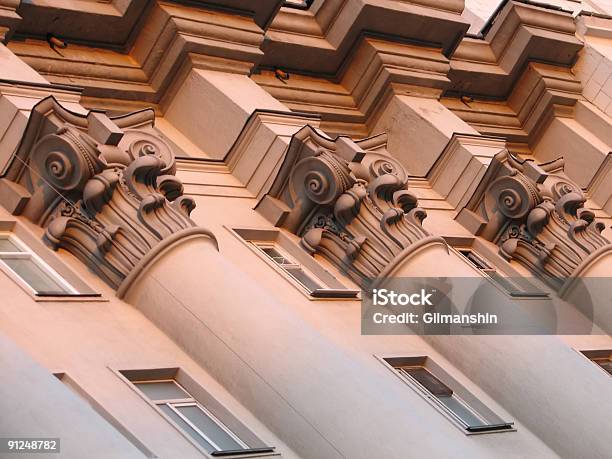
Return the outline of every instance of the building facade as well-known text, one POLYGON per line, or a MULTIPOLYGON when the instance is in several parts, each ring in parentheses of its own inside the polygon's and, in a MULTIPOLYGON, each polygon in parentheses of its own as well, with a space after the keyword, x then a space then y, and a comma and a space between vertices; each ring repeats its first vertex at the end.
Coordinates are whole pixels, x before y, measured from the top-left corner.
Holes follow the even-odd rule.
MULTIPOLYGON (((610 458, 612 391, 612 309, 606 289, 592 294, 588 312, 576 280, 612 278, 612 3, 607 0, 508 1, 476 0, 221 0, 192 1, 122 0, 0 0, 0 287, 1 437, 56 439, 60 458, 404 458, 409 457, 610 458), (364 290, 388 278, 484 278, 534 316, 559 300, 576 300, 556 310, 565 328, 547 334, 408 334, 403 324, 386 334, 362 334, 364 290), (597 324, 597 331, 576 331, 585 317, 597 324)), ((47 457, 26 449, 19 454, 2 445, 0 457, 47 457)))

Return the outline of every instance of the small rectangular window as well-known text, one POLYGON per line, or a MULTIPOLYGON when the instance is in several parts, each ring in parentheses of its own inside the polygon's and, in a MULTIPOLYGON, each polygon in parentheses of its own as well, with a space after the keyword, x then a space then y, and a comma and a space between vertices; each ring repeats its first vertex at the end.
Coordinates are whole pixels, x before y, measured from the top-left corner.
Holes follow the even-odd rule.
POLYGON ((594 350, 590 351, 582 351, 583 354, 602 369, 612 376, 612 350, 594 350))
POLYGON ((58 296, 78 294, 77 290, 73 287, 58 274, 39 257, 26 245, 14 235, 10 234, 0 234, 0 263, 17 279, 37 296, 58 296))
POLYGON ((424 357, 417 357, 413 358, 385 358, 384 361, 388 364, 406 381, 417 388, 423 393, 441 409, 448 414, 468 432, 473 433, 492 432, 496 431, 513 430, 513 424, 504 422, 464 389, 424 357), (469 396, 471 402, 466 401, 469 396))
POLYGON ((314 0, 284 0, 283 4, 282 6, 290 8, 305 9, 309 9, 312 4, 314 0))
POLYGON ((187 433, 203 448, 210 453, 214 451, 243 450, 250 448, 202 406, 183 388, 175 380, 162 380, 160 381, 150 381, 134 382, 135 386, 152 401, 169 417, 187 433))
MULTIPOLYGON (((258 445, 254 447, 249 445, 247 441, 237 434, 225 423, 192 395, 189 390, 173 377, 154 379, 142 379, 147 370, 128 370, 121 372, 130 382, 149 402, 158 407, 160 411, 197 445, 205 451, 215 457, 256 454, 273 452, 275 448, 258 445)), ((150 372, 157 374, 168 374, 163 370, 151 370, 150 372)), ((248 437, 253 441, 252 434, 243 433, 248 437)))
POLYGON ((487 260, 481 255, 469 248, 460 248, 456 250, 473 266, 512 296, 523 297, 547 297, 548 293, 538 289, 525 279, 518 277, 508 277, 503 275, 487 260))
POLYGON ((285 235, 276 230, 242 229, 234 229, 233 233, 237 234, 248 245, 282 272, 306 293, 313 298, 357 298, 360 290, 347 288, 341 283, 329 272, 322 267, 313 257, 298 246, 285 235))
POLYGON ((281 252, 280 248, 272 246, 268 243, 262 242, 250 242, 279 266, 283 270, 299 283, 311 294, 315 294, 322 289, 322 283, 316 279, 314 275, 304 270, 299 264, 295 262, 285 254, 281 252))

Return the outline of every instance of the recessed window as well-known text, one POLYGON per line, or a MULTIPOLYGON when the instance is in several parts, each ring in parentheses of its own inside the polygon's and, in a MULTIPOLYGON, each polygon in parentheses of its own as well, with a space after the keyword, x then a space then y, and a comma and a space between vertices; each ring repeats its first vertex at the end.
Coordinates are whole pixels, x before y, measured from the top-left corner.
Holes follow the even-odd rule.
POLYGON ((26 245, 19 239, 15 235, 5 233, 0 235, 0 263, 12 277, 38 296, 58 296, 78 294, 77 290, 73 287, 51 268, 26 245))
POLYGON ((612 350, 593 350, 591 351, 582 351, 582 353, 594 363, 605 371, 612 376, 612 350))
POLYGON ((329 272, 320 266, 314 258, 299 247, 285 235, 276 230, 236 229, 232 230, 255 251, 281 272, 303 291, 313 298, 357 298, 360 290, 347 288, 341 283, 329 272))
POLYGON ((470 248, 458 248, 457 251, 473 266, 512 296, 535 297, 547 297, 548 293, 540 290, 525 279, 518 277, 509 277, 505 276, 496 269, 492 263, 480 254, 470 248))
POLYGON ((303 9, 307 9, 311 6, 314 1, 315 0, 284 0, 283 5, 285 7, 303 9))
POLYGON ((251 243, 300 284, 311 294, 315 295, 323 289, 323 283, 317 279, 315 275, 307 271, 298 263, 297 263, 284 253, 280 247, 272 245, 271 243, 251 241, 251 243))
POLYGON ((480 433, 513 430, 513 423, 504 422, 481 402, 468 392, 459 384, 426 357, 417 357, 413 358, 385 358, 384 361, 388 364, 399 374, 401 378, 426 397, 469 433, 480 433))
POLYGON ((201 405, 174 380, 162 380, 160 381, 152 381, 134 382, 135 386, 140 390, 152 401, 170 418, 187 433, 203 448, 208 452, 249 449, 247 445, 243 442, 201 405))
POLYGON ((168 419, 200 448, 215 457, 269 453, 273 452, 275 448, 266 446, 200 387, 180 370, 176 369, 160 369, 158 370, 127 370, 121 372, 149 403, 157 407, 168 419), (188 389, 182 382, 190 386, 192 390, 188 389), (201 402, 203 397, 207 403, 201 402), (192 391, 198 392, 197 397, 192 391))

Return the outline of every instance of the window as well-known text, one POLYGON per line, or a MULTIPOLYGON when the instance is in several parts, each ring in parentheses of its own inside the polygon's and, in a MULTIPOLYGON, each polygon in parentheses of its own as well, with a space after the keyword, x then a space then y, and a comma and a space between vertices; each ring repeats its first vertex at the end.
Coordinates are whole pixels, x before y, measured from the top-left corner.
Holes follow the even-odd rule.
POLYGON ((149 403, 157 407, 163 415, 199 447, 214 457, 268 453, 274 452, 274 448, 266 446, 243 425, 181 370, 175 369, 135 370, 126 370, 118 372, 127 379, 149 403), (200 402, 206 399, 206 405, 200 402), (197 392, 197 396, 191 395, 197 392))
POLYGON ((78 294, 77 290, 67 282, 50 267, 26 245, 14 235, 6 233, 0 233, 0 264, 18 281, 38 296, 58 296, 78 294))
POLYGON ((283 5, 285 7, 301 9, 307 9, 311 6, 314 1, 315 0, 284 0, 283 5))
POLYGON ((508 277, 503 275, 487 260, 481 255, 470 248, 460 248, 456 250, 473 266, 512 296, 533 297, 547 297, 549 294, 538 289, 524 278, 518 277, 508 277))
POLYGON ((505 422, 461 386, 426 357, 417 357, 413 358, 388 358, 382 359, 394 369, 401 378, 428 398, 432 402, 469 433, 478 433, 513 430, 513 423, 505 422))
POLYGON ((286 236, 277 230, 236 229, 232 230, 257 253, 282 272, 296 285, 304 292, 313 298, 357 298, 359 290, 346 288, 330 273, 321 267, 314 258, 307 253, 286 236))
POLYGON ((582 351, 582 353, 594 363, 600 367, 610 375, 612 376, 612 350, 593 350, 589 351, 582 351))
POLYGON ((170 418, 208 452, 241 450, 248 449, 247 445, 243 442, 194 399, 174 380, 135 382, 133 383, 170 418))
POLYGON ((253 244, 270 259, 299 283, 310 293, 315 295, 322 290, 322 282, 318 281, 315 276, 303 269, 299 264, 294 261, 280 249, 280 247, 264 242, 250 242, 253 244))

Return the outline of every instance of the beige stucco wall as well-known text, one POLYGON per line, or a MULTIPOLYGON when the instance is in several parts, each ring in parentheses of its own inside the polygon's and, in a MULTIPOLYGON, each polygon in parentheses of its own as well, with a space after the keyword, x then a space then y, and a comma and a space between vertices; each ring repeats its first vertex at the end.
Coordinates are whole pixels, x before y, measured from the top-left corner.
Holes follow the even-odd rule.
MULTIPOLYGON (((610 336, 364 336, 360 334, 361 306, 359 300, 312 300, 231 232, 235 228, 273 229, 273 224, 254 208, 277 172, 292 136, 305 124, 319 125, 319 117, 287 112, 294 96, 306 111, 324 110, 341 100, 347 114, 337 110, 334 129, 387 135, 381 150, 397 159, 411 175, 409 186, 429 213, 422 226, 432 234, 470 243, 475 239, 495 254, 498 246, 476 235, 457 218, 494 156, 506 147, 505 139, 490 138, 487 145, 462 142, 436 181, 430 175, 457 136, 480 137, 483 123, 467 121, 439 101, 440 91, 414 89, 423 82, 403 73, 382 92, 372 119, 350 122, 358 106, 336 76, 313 74, 291 80, 276 93, 233 60, 246 59, 244 48, 219 57, 218 42, 240 46, 223 35, 212 40, 198 38, 185 49, 201 57, 193 69, 178 71, 165 94, 156 80, 145 91, 164 93, 158 100, 120 100, 125 88, 110 78, 99 85, 118 88, 109 94, 87 80, 86 65, 76 68, 45 49, 50 68, 45 78, 36 44, 20 41, 12 47, 21 57, 0 44, 0 77, 24 82, 0 87, 0 166, 4 167, 18 143, 33 104, 52 93, 69 109, 85 114, 84 105, 121 111, 155 104, 158 129, 189 157, 179 159, 177 175, 197 204, 191 218, 216 236, 219 251, 204 237, 175 245, 150 265, 121 298, 65 249, 55 253, 41 243, 34 248, 43 257, 103 295, 100 299, 36 300, 0 270, 0 335, 0 356, 6 376, 0 382, 0 411, 14 414, 0 418, 0 435, 61 436, 64 457, 145 457, 136 447, 51 374, 64 373, 149 451, 162 458, 199 458, 203 453, 154 410, 117 374, 116 370, 177 367, 186 372, 262 440, 284 458, 527 457, 608 457, 611 422, 607 403, 612 397, 611 378, 578 351, 612 348, 610 336), (380 361, 384 356, 427 356, 504 420, 514 421, 517 431, 468 436, 380 361), (85 96, 70 88, 46 87, 48 78, 85 84, 85 96), (254 110, 280 111, 254 121, 254 110), (79 441, 97 452, 91 455, 79 441)), ((587 191, 612 148, 609 134, 612 72, 610 38, 578 33, 585 44, 572 71, 584 86, 579 101, 560 115, 552 109, 538 132, 522 134, 519 150, 543 163, 565 154, 567 175, 587 191)), ((418 253, 396 271, 403 275, 480 275, 455 254, 438 245, 418 253)), ((345 29, 323 39, 317 35, 329 19, 320 1, 313 7, 321 22, 304 21, 308 47, 330 53, 345 29)), ((138 59, 104 49, 94 56, 75 45, 66 52, 75 62, 80 56, 126 68, 138 59)), ((477 32, 496 2, 466 1, 463 17, 472 20, 471 32, 477 32)), ((232 22, 218 12, 219 25, 201 20, 190 31, 227 26, 226 33, 262 31, 253 25, 242 30, 248 14, 232 22)), ((41 241, 44 228, 0 208, 0 221, 16 221, 34 240, 41 241)), ((611 221, 604 179, 591 203, 601 221, 611 221)), ((357 285, 319 254, 314 259, 349 288, 357 285)), ((610 260, 594 265, 591 274, 610 275, 610 260)), ((385 75, 404 62, 393 51, 385 75)), ((351 29, 351 11, 342 13, 341 27, 351 29)), ((493 101, 507 116, 516 116, 504 101, 493 101)), ((133 69, 138 78, 128 84, 146 86, 146 76, 133 69)), ((510 262, 515 273, 529 274, 517 261, 510 262)), ((555 5, 576 8, 576 2, 560 1, 555 5)), ((607 11, 603 0, 588 3, 607 11)), ((297 245, 300 238, 280 228, 297 245)), ((185 22, 197 13, 183 12, 185 22)))

